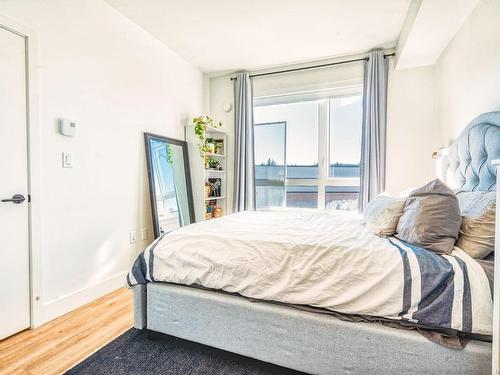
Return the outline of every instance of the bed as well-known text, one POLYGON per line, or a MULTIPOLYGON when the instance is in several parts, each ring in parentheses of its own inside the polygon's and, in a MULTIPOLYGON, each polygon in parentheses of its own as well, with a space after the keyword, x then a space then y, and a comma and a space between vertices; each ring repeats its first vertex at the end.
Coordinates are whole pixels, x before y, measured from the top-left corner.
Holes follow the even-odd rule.
MULTIPOLYGON (((427 340, 415 330, 400 330, 376 323, 360 323, 339 319, 333 316, 296 308, 294 304, 306 304, 315 308, 332 309, 348 314, 353 312, 384 317, 391 320, 411 320, 430 328, 437 326, 474 333, 480 338, 492 334, 492 305, 489 287, 484 287, 486 278, 475 261, 455 249, 453 254, 467 264, 471 285, 472 307, 466 315, 460 300, 433 306, 452 318, 445 321, 432 319, 419 312, 420 305, 430 305, 425 295, 417 293, 409 294, 409 308, 402 314, 401 299, 410 288, 395 280, 401 272, 401 257, 407 252, 418 255, 418 249, 407 249, 408 244, 385 239, 365 238, 361 243, 366 251, 355 259, 349 259, 349 249, 356 244, 353 238, 363 239, 364 234, 355 232, 359 226, 358 219, 339 214, 321 213, 322 217, 309 213, 266 213, 244 213, 186 227, 169 236, 168 247, 154 249, 161 240, 152 244, 137 261, 128 277, 128 285, 133 285, 135 317, 134 326, 151 332, 172 335, 301 371, 317 374, 353 373, 358 374, 445 373, 468 374, 491 374, 492 343, 480 340, 471 340, 463 350, 450 349, 427 340), (321 264, 334 264, 336 275, 324 274, 325 286, 319 280, 309 280, 301 270, 310 266, 317 274, 322 272, 321 264), (264 220, 274 224, 274 233, 255 236, 264 220), (371 268, 362 268, 367 259, 380 259, 379 268, 372 274, 364 275, 371 268), (212 234, 218 246, 217 253, 202 245, 208 234, 212 234), (296 237, 291 242, 284 223, 291 225, 296 237), (246 257, 239 259, 233 248, 246 249, 246 257), (267 266, 262 260, 273 256, 274 252, 281 255, 267 266), (282 278, 277 280, 271 278, 273 267, 277 267, 282 278), (336 259, 327 248, 335 243, 335 254, 345 254, 336 259), (230 238, 217 235, 222 227, 231 234, 230 238), (321 254, 312 263, 305 254, 317 254, 321 254), (468 315, 475 316, 469 328, 468 315), (338 230, 333 237, 323 234, 338 230), (379 302, 371 307, 369 302, 374 299, 379 302), (242 228, 241 223, 249 223, 247 228, 242 228), (350 268, 341 265, 356 264, 350 268)), ((494 190, 497 176, 492 160, 500 157, 500 113, 489 113, 479 117, 466 128, 442 160, 444 176, 463 190, 494 190)), ((450 277, 456 277, 455 272, 449 272, 450 277)))

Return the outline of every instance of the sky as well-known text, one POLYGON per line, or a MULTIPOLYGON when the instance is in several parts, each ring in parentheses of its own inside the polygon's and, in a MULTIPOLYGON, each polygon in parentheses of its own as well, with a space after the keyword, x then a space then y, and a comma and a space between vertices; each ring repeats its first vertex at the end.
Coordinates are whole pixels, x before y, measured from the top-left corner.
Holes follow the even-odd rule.
MULTIPOLYGON (((318 163, 318 145, 319 101, 307 101, 303 102, 254 107, 255 139, 255 160, 256 164, 266 163, 269 158, 282 165, 284 157, 285 121, 287 142, 286 147, 286 154, 287 165, 313 165, 318 163), (279 124, 261 125, 260 124, 276 123, 279 124)), ((348 97, 334 98, 330 99, 330 163, 359 163, 361 140, 361 122, 362 110, 361 95, 348 97)))

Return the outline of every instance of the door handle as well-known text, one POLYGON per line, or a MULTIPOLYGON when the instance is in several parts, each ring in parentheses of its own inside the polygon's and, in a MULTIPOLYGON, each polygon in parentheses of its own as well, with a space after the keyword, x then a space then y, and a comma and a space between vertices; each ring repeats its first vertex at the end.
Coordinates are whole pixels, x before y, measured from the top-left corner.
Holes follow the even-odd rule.
POLYGON ((11 202, 17 204, 19 204, 25 201, 25 197, 21 194, 16 194, 11 197, 13 198, 7 199, 2 199, 1 202, 11 202))

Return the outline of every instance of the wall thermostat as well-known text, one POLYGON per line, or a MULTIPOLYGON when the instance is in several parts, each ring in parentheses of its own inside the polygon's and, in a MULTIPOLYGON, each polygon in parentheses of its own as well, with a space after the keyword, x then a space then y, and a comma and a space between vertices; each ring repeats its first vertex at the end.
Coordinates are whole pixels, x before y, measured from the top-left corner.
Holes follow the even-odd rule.
POLYGON ((76 124, 75 122, 68 119, 59 119, 59 133, 65 136, 71 137, 75 136, 76 132, 76 124))
POLYGON ((223 106, 223 108, 225 112, 229 112, 231 111, 233 107, 232 103, 224 103, 223 106))

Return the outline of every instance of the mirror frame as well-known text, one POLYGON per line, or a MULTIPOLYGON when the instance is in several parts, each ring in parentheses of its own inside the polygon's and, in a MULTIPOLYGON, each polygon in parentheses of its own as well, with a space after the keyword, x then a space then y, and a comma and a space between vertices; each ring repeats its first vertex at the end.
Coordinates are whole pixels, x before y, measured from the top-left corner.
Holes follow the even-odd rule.
POLYGON ((189 212, 190 224, 195 223, 194 207, 192 190, 190 169, 188 155, 188 146, 186 141, 171 138, 145 132, 144 135, 147 169, 149 184, 151 210, 153 222, 154 236, 156 240, 160 235, 159 225, 157 217, 157 211, 155 195, 155 177, 153 172, 152 157, 149 146, 151 140, 159 141, 181 146, 183 153, 184 164, 189 212))

